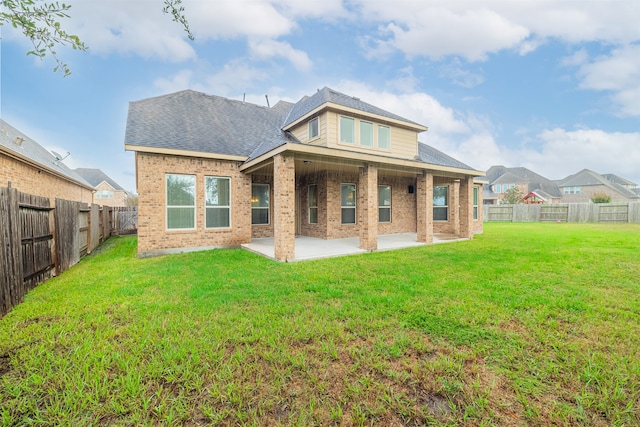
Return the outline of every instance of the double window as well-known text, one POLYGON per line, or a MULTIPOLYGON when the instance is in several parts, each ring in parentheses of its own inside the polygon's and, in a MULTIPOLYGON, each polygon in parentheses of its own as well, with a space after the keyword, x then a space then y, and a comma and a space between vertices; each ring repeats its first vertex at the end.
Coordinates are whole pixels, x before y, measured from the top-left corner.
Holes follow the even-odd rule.
POLYGON ((195 229, 195 189, 196 179, 195 175, 173 174, 166 174, 166 223, 167 229, 195 229))
POLYGON ((391 187, 388 185, 379 185, 378 188, 379 223, 387 223, 391 222, 391 187))
POLYGON ((269 206, 270 186, 267 184, 252 184, 252 196, 251 200, 252 212, 252 225, 269 225, 269 206))
POLYGON ((433 186, 433 221, 448 221, 448 210, 449 186, 433 186))
POLYGON ((230 227, 231 196, 230 191, 230 178, 226 177, 205 176, 205 228, 226 228, 230 227))
POLYGON ((342 224, 356 224, 356 184, 344 183, 341 186, 341 220, 342 224))
POLYGON ((309 224, 318 224, 318 195, 317 184, 313 184, 308 186, 308 212, 309 224))

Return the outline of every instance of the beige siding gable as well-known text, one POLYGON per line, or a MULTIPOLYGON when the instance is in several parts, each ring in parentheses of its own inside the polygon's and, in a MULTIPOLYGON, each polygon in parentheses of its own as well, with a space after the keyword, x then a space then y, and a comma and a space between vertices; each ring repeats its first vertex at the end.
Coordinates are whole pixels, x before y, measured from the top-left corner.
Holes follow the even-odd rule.
POLYGON ((418 133, 413 130, 374 120, 364 116, 348 115, 333 111, 326 111, 319 115, 319 136, 309 140, 309 122, 314 116, 291 129, 292 134, 302 143, 316 146, 320 146, 372 154, 408 159, 414 159, 418 152, 418 133), (355 140, 353 144, 340 142, 340 116, 348 117, 354 119, 354 136, 355 140), (372 146, 365 146, 360 144, 360 122, 372 123, 373 133, 373 141, 372 146), (381 126, 388 127, 390 131, 390 149, 379 148, 379 130, 381 126))

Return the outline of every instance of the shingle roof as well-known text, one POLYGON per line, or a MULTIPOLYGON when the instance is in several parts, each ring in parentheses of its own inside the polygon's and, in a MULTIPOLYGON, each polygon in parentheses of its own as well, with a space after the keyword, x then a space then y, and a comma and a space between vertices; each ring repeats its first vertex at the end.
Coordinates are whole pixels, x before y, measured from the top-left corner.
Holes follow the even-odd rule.
POLYGON ((107 175, 99 169, 87 168, 78 168, 73 170, 88 182, 94 187, 98 186, 101 182, 105 181, 115 190, 120 190, 124 191, 124 189, 107 175))
POLYGON ((249 156, 261 143, 266 143, 270 146, 277 146, 288 142, 287 136, 280 127, 292 105, 282 101, 271 108, 188 90, 172 94, 143 100, 130 103, 124 143, 130 145, 244 156, 249 156))
POLYGON ((5 150, 26 158, 39 165, 43 168, 61 175, 74 182, 85 187, 93 189, 93 186, 75 172, 69 168, 61 161, 57 160, 55 156, 35 141, 0 118, 0 146, 5 150), (22 138, 22 142, 20 146, 15 142, 17 138, 22 138))
POLYGON ((628 186, 637 187, 637 184, 631 181, 619 176, 615 174, 602 174, 603 177, 609 181, 615 183, 625 186, 628 186))
POLYGON ((426 163, 449 167, 471 170, 475 170, 467 165, 426 144, 419 142, 418 147, 418 157, 416 160, 426 163))
MULTIPOLYGON (((248 162, 286 143, 300 143, 291 133, 282 130, 285 124, 296 120, 326 102, 330 102, 416 125, 420 125, 361 101, 325 87, 312 96, 303 98, 296 104, 280 101, 271 108, 188 90, 130 103, 125 136, 125 145, 181 150, 248 157, 248 162)), ((419 143, 419 152, 415 160, 424 163, 470 170, 475 169, 425 144, 419 143)))
POLYGON ((290 113, 284 122, 282 126, 284 128, 319 107, 327 103, 332 103, 388 118, 405 122, 411 124, 421 126, 422 125, 367 103, 362 101, 358 98, 352 97, 329 88, 324 87, 311 96, 305 96, 293 106, 290 113))

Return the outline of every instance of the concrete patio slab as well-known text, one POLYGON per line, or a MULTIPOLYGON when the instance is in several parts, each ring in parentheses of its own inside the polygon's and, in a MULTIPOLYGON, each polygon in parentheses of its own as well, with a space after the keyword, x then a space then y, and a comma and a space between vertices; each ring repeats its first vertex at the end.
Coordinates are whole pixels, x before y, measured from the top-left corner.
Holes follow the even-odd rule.
MULTIPOLYGON (((292 261, 299 261, 344 256, 368 252, 359 248, 359 237, 327 240, 305 236, 297 236, 295 239, 295 257, 292 261)), ((378 251, 391 250, 425 245, 425 243, 417 242, 417 233, 400 233, 400 234, 378 235, 378 251)), ((274 259, 274 238, 255 238, 249 243, 241 245, 243 248, 269 258, 274 259)), ((454 235, 442 234, 438 233, 434 235, 434 244, 465 240, 469 239, 461 239, 454 235)))

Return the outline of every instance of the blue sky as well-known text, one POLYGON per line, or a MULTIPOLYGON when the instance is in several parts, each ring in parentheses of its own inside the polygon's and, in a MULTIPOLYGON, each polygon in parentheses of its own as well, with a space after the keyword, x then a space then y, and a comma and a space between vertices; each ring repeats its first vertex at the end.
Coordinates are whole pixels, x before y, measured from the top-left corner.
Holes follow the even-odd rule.
POLYGON ((184 1, 186 17, 197 40, 189 41, 181 27, 161 12, 162 0, 118 1, 69 0, 71 17, 61 22, 70 33, 77 34, 91 48, 86 53, 58 47, 58 56, 72 68, 71 77, 52 72, 54 61, 26 56, 30 44, 10 27, 2 27, 0 113, 2 118, 50 150, 71 154, 65 161, 66 166, 100 168, 127 190, 135 190, 135 166, 133 153, 123 151, 128 102, 188 89, 266 105, 266 93, 272 106, 280 99, 295 101, 325 85, 430 127, 419 139, 482 171, 493 165, 524 166, 551 179, 560 179, 586 168, 602 173, 614 173, 640 184, 640 2, 636 0, 546 1, 482 1, 260 0, 184 1))

